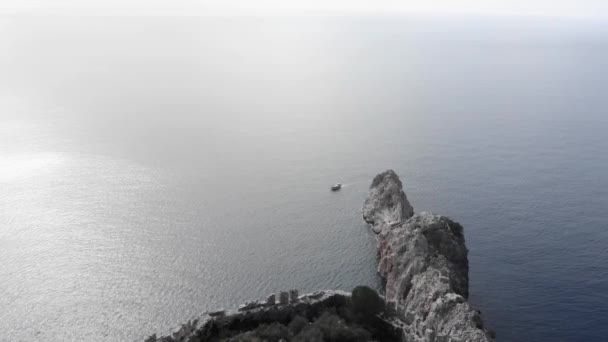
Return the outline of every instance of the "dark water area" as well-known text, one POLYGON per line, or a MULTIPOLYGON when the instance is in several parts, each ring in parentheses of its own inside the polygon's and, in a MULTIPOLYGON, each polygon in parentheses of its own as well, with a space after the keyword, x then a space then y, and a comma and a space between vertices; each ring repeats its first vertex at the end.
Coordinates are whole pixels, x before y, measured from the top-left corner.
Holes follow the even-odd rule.
POLYGON ((362 283, 379 288, 374 238, 362 220, 360 210, 373 175, 392 167, 401 177, 414 208, 444 214, 463 224, 470 256, 471 300, 501 341, 604 341, 608 331, 608 133, 608 29, 603 23, 521 18, 300 17, 285 18, 103 17, 2 17, 0 21, 0 329, 6 341, 141 340, 145 335, 170 329, 197 314, 291 288, 305 292, 328 288, 349 290, 362 283), (330 184, 344 182, 341 192, 329 192, 330 184))

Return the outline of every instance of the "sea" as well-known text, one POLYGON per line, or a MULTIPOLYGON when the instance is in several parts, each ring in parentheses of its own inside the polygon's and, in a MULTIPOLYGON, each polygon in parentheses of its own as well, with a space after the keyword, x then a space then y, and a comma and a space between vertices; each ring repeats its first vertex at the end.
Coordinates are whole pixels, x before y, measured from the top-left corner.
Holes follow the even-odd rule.
POLYGON ((302 293, 367 285, 381 290, 374 237, 360 215, 373 176, 389 168, 399 173, 413 209, 446 215, 464 226, 470 266, 470 301, 501 341, 606 341, 608 329, 608 22, 544 17, 508 17, 312 14, 279 16, 119 16, 14 15, 0 17, 0 341, 139 341, 153 333, 164 333, 209 310, 236 308, 241 303, 283 290, 297 289, 302 293), (340 192, 329 191, 333 183, 344 183, 340 192))

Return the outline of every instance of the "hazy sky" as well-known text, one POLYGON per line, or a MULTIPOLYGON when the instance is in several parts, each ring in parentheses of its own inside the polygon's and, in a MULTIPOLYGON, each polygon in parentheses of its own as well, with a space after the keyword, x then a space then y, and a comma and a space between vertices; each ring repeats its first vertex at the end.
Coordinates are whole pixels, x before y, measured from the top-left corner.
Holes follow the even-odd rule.
POLYGON ((63 14, 91 14, 110 15, 114 14, 139 15, 173 14, 178 15, 201 15, 248 14, 324 12, 381 12, 398 13, 403 12, 448 14, 453 13, 503 15, 535 15, 550 16, 608 18, 608 0, 0 0, 0 13, 6 14, 23 13, 46 14, 50 13, 63 14))

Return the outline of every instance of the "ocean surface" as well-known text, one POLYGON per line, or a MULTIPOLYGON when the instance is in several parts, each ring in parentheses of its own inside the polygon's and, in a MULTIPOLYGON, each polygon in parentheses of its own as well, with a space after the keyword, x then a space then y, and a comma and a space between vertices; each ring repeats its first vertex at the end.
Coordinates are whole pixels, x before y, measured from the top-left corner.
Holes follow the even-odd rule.
POLYGON ((297 288, 302 292, 331 288, 349 290, 361 283, 379 288, 374 239, 359 213, 374 175, 391 167, 400 175, 415 211, 430 210, 463 223, 470 256, 471 302, 482 311, 487 325, 495 330, 500 341, 606 341, 608 327, 608 23, 526 18, 421 18, 390 16, 230 17, 0 17, 0 341, 135 341, 155 332, 166 332, 205 310, 225 308, 281 290, 297 288), (346 184, 340 193, 329 192, 329 186, 337 181, 346 184))

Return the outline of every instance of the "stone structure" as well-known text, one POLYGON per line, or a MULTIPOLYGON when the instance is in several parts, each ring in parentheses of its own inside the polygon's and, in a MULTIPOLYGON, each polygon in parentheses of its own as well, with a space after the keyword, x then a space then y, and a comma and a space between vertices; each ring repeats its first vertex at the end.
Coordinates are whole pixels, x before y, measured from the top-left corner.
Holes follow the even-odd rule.
POLYGON ((297 302, 298 300, 298 290, 296 289, 294 289, 289 291, 289 300, 292 304, 297 302))
POLYGON ((289 304, 289 293, 285 291, 281 291, 279 295, 279 304, 281 305, 285 305, 289 304))
POLYGON ((266 300, 266 305, 275 305, 276 301, 276 295, 273 293, 268 296, 266 300))

